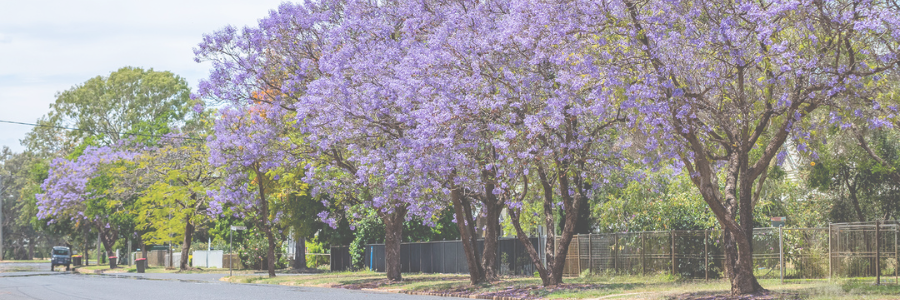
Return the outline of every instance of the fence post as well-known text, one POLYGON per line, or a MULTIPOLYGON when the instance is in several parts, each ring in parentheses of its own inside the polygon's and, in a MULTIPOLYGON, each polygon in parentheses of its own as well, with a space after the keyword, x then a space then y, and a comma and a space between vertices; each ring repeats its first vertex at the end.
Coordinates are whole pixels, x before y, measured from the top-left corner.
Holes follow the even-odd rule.
MULTIPOLYGON (((496 268, 498 274, 501 273, 502 269, 502 259, 501 242, 501 238, 498 233, 497 242, 497 254, 496 258, 497 264, 496 268)), ((513 251, 511 256, 514 258, 508 258, 512 260, 512 265, 514 269, 512 274, 516 274, 515 271, 516 264, 515 261, 515 257, 517 253, 515 249, 516 249, 516 244, 515 239, 512 244, 513 246, 513 251)))
POLYGON ((704 258, 705 268, 704 266, 705 274, 705 280, 708 281, 709 279, 709 264, 708 260, 709 256, 708 246, 709 236, 709 230, 707 229, 708 230, 704 230, 704 258))
POLYGON ((676 268, 675 247, 675 232, 673 229, 670 233, 671 247, 671 258, 672 266, 671 271, 673 276, 676 275, 676 268))
POLYGON ((640 232, 641 244, 641 253, 640 251, 641 267, 642 275, 646 275, 645 260, 645 239, 644 232, 640 232))
POLYGON ((618 268, 618 238, 617 233, 614 233, 614 241, 613 258, 613 262, 614 268, 612 273, 617 274, 618 268))
POLYGON ((580 243, 581 239, 579 234, 574 237, 576 238, 577 256, 577 261, 578 273, 575 275, 579 277, 582 271, 580 247, 580 243))
POLYGON ((875 285, 880 285, 880 270, 881 272, 880 265, 880 221, 876 220, 875 223, 875 251, 876 249, 875 258, 875 262, 876 280, 875 285))
POLYGON ((828 258, 829 277, 828 277, 830 282, 831 281, 833 276, 833 271, 832 262, 833 258, 832 249, 832 223, 829 223, 828 228, 828 254, 829 260, 828 258))
POLYGON ((592 233, 590 233, 588 234, 589 240, 588 246, 589 264, 588 269, 590 274, 593 274, 593 261, 592 242, 592 233))
POLYGON ((783 227, 778 227, 779 231, 779 262, 780 276, 781 284, 784 284, 784 265, 785 267, 784 260, 783 238, 783 227))

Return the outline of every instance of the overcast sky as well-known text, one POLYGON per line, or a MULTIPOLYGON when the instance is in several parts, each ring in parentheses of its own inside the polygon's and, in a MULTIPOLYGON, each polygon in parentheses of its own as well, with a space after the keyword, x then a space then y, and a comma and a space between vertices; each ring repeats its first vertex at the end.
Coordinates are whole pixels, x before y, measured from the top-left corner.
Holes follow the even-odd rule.
MULTIPOLYGON (((107 75, 124 65, 170 71, 187 79, 193 89, 208 73, 209 65, 194 63, 193 49, 200 41, 204 33, 211 33, 229 24, 237 27, 252 26, 284 0, 227 0, 81 1, 66 0, 50 1, 30 0, 24 1, 0 0, 0 120, 34 123, 39 117, 47 113, 56 93, 70 88, 98 75, 107 75)), ((0 123, 0 143, 18 152, 24 150, 19 142, 32 127, 0 123)))

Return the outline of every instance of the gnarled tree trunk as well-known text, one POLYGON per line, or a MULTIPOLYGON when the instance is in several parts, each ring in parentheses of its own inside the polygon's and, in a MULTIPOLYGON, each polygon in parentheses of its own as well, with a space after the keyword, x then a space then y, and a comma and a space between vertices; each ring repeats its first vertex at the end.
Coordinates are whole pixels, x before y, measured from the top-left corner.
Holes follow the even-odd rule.
POLYGON ((484 183, 482 193, 479 198, 482 204, 485 223, 484 238, 484 246, 482 255, 481 266, 486 281, 496 281, 499 277, 499 273, 497 260, 498 244, 500 233, 500 215, 505 205, 503 201, 493 193, 495 186, 494 178, 496 174, 493 168, 489 170, 483 167, 481 176, 484 183))
MULTIPOLYGON (((569 245, 574 236, 579 208, 583 201, 577 198, 584 196, 582 181, 579 176, 573 176, 574 185, 570 185, 569 175, 565 172, 561 172, 555 178, 549 177, 543 168, 539 166, 538 173, 543 190, 543 201, 545 224, 547 231, 545 252, 546 262, 546 268, 542 263, 541 259, 533 245, 529 241, 527 235, 521 227, 520 218, 521 211, 509 210, 511 220, 517 232, 517 238, 522 243, 537 269, 544 286, 554 286, 562 283, 563 273, 569 245), (565 213, 562 234, 557 242, 556 238, 553 216, 553 205, 554 197, 553 188, 554 182, 558 185, 565 213), (576 192, 571 196, 568 192, 572 186, 576 192)), ((557 169, 566 170, 568 166, 568 161, 556 161, 557 169)), ((527 194, 527 182, 525 188, 527 194)))
POLYGON ((456 221, 463 247, 470 276, 470 283, 474 285, 485 281, 484 269, 478 262, 476 250, 476 243, 474 223, 471 212, 471 203, 468 198, 464 197, 463 192, 458 188, 452 188, 450 196, 456 221))
POLYGON ((385 228, 385 269, 388 280, 397 281, 402 281, 400 255, 400 250, 402 239, 403 222, 405 218, 407 211, 406 205, 400 205, 392 211, 388 213, 381 213, 385 228))

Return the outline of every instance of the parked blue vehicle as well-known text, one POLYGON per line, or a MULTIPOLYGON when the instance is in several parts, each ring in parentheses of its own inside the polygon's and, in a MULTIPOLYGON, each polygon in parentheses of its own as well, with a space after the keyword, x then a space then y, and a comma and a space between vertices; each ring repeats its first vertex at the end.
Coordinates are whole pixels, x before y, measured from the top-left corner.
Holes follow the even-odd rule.
POLYGON ((71 252, 68 247, 60 246, 56 246, 52 248, 51 257, 51 272, 56 266, 60 266, 65 265, 66 267, 66 271, 70 271, 71 261, 71 252))

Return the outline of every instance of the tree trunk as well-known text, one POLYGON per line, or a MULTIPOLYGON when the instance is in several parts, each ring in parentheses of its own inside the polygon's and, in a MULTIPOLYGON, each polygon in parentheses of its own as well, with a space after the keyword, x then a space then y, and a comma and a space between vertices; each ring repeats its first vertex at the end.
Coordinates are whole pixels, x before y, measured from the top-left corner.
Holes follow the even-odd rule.
MULTIPOLYGON (((106 257, 110 257, 114 254, 112 250, 116 240, 117 240, 117 232, 112 229, 104 230, 101 225, 100 230, 101 242, 103 246, 106 257)), ((99 259, 99 252, 98 257, 99 259)))
POLYGON ((271 226, 268 219, 269 215, 268 202, 266 198, 265 185, 266 178, 264 173, 257 168, 255 171, 256 175, 256 181, 258 186, 259 200, 257 204, 257 213, 258 217, 257 222, 260 227, 266 235, 268 243, 267 256, 267 266, 268 276, 271 278, 276 277, 275 270, 275 254, 274 256, 275 240, 271 226))
POLYGON ((858 192, 857 187, 857 183, 856 185, 857 179, 852 184, 848 182, 847 184, 849 193, 849 197, 851 201, 858 219, 858 222, 865 222, 865 217, 861 209, 857 196, 858 192))
MULTIPOLYGON (((181 252, 179 267, 182 271, 189 269, 188 263, 189 253, 192 241, 192 236, 194 232, 195 227, 190 221, 190 217, 186 217, 186 223, 184 231, 184 237, 181 252)), ((209 253, 206 254, 209 255, 209 253)))
MULTIPOLYGON (((561 238, 557 243, 553 229, 553 202, 554 198, 552 182, 543 168, 539 167, 538 173, 543 190, 543 201, 545 221, 547 228, 546 256, 547 266, 543 265, 537 251, 528 239, 527 235, 521 227, 519 215, 522 212, 512 209, 508 210, 511 220, 516 230, 518 239, 522 243, 537 269, 544 286, 554 286, 562 283, 563 273, 569 245, 574 235, 581 199, 578 197, 584 197, 581 192, 576 192, 574 196, 567 194, 561 194, 565 215, 561 238)), ((559 186, 559 191, 569 192, 569 179, 563 171, 555 179, 559 186)), ((557 162, 561 166, 565 166, 565 162, 557 162)))
MULTIPOLYGON (((83 257, 85 266, 89 265, 89 255, 88 250, 89 252, 88 235, 89 232, 86 226, 85 227, 85 232, 83 236, 83 257)), ((99 260, 98 263, 99 265, 99 260)))
MULTIPOLYGON (((519 215, 520 212, 510 208, 508 211, 513 225, 516 230, 516 236, 519 242, 520 242, 525 246, 525 250, 531 259, 539 274, 542 281, 542 286, 550 286, 549 276, 548 271, 542 263, 539 255, 536 250, 528 239, 527 235, 521 227, 519 215)), ((548 238, 548 244, 549 242, 549 236, 548 238)))
POLYGON ((499 275, 497 260, 498 241, 500 234, 500 224, 499 220, 504 204, 493 192, 496 186, 492 179, 495 177, 495 169, 488 170, 482 168, 481 178, 485 184, 480 198, 484 209, 483 213, 485 226, 484 235, 484 246, 482 256, 481 267, 485 281, 494 281, 498 279, 499 275))
POLYGON ((295 249, 294 259, 292 265, 292 269, 298 270, 307 269, 307 264, 305 252, 306 252, 305 242, 305 238, 299 237, 295 237, 295 249))
POLYGON ((590 234, 592 231, 592 227, 594 222, 591 218, 591 209, 587 197, 578 197, 579 201, 580 201, 578 213, 578 218, 576 222, 575 229, 575 234, 590 234))
POLYGON ((275 257, 274 250, 276 246, 275 242, 275 238, 271 228, 267 223, 264 228, 268 243, 267 256, 267 266, 268 274, 270 278, 276 277, 275 271, 275 257))
MULTIPOLYGON (((735 253, 737 257, 732 279, 730 277, 732 295, 739 295, 754 294, 763 290, 753 273, 752 245, 748 239, 737 239, 737 253, 735 253), (752 251, 747 251, 748 248, 752 251)), ((748 234, 752 237, 752 232, 748 234)))
POLYGON ((392 281, 398 281, 402 280, 400 250, 402 239, 403 222, 406 216, 407 210, 405 204, 395 208, 393 212, 383 214, 383 220, 385 227, 385 270, 388 279, 392 281))
POLYGON ((141 250, 142 258, 147 258, 148 256, 148 251, 150 251, 146 248, 149 246, 145 244, 141 236, 139 234, 138 237, 138 242, 140 246, 139 246, 141 250))
MULTIPOLYGON (((504 206, 494 199, 493 203, 484 203, 486 219, 484 241, 484 246, 481 265, 484 271, 484 277, 486 281, 496 281, 499 277, 499 270, 496 269, 498 265, 497 262, 498 240, 500 235, 500 225, 499 218, 504 206)), ((496 197, 487 197, 491 199, 496 197)))
POLYGON ((36 239, 30 239, 28 242, 28 260, 32 260, 34 259, 34 255, 36 243, 36 239))
POLYGON ((479 284, 485 281, 484 271, 478 262, 475 239, 473 236, 474 230, 474 221, 471 216, 471 209, 466 208, 471 205, 469 200, 463 196, 459 188, 453 188, 450 195, 455 214, 456 223, 460 234, 460 237, 466 257, 467 264, 470 275, 470 283, 474 285, 479 284))

